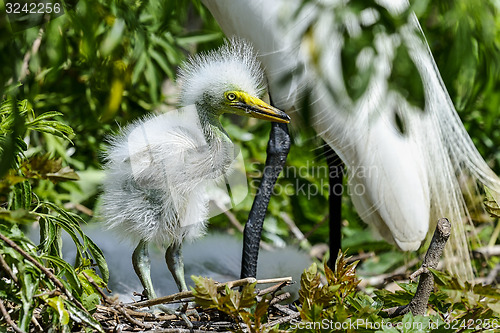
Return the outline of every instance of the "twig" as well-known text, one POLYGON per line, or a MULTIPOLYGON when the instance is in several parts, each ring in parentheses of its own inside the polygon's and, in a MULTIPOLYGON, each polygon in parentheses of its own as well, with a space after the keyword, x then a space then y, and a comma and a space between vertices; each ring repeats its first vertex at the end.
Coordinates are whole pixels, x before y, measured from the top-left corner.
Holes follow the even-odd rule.
MULTIPOLYGON (((211 333, 215 332, 211 330, 210 331, 206 330, 195 330, 187 329, 175 328, 171 328, 159 329, 157 328, 153 331, 156 333, 211 333)), ((226 331, 224 333, 229 333, 232 331, 226 331)))
POLYGON ((65 204, 64 203, 64 208, 69 209, 75 209, 89 216, 93 216, 94 214, 93 210, 79 203, 75 203, 69 202, 65 204))
POLYGON ((297 313, 297 311, 294 311, 290 309, 286 306, 278 304, 274 304, 273 306, 280 311, 286 314, 287 315, 293 315, 297 313))
MULTIPOLYGON (((258 284, 279 283, 287 282, 288 283, 292 282, 292 277, 284 277, 282 278, 263 279, 261 279, 254 281, 258 284)), ((242 279, 245 280, 247 279, 242 279)), ((237 281, 239 281, 238 279, 237 281)))
POLYGON ((38 332, 44 332, 44 330, 39 323, 35 317, 33 316, 31 319, 32 324, 35 326, 36 330, 38 330, 38 332))
POLYGON ((496 245, 492 246, 487 246, 481 247, 475 250, 473 250, 473 255, 477 256, 480 255, 487 257, 498 256, 500 255, 500 245, 496 245))
POLYGON ((289 281, 287 280, 272 286, 259 291, 258 296, 260 296, 271 293, 274 293, 279 290, 285 286, 289 285, 293 281, 289 281))
POLYGON ((405 314, 411 311, 413 315, 424 315, 426 311, 429 298, 434 286, 434 279, 432 274, 429 270, 429 268, 435 269, 438 265, 439 261, 451 232, 451 224, 446 218, 442 218, 438 221, 436 229, 425 257, 421 268, 417 272, 420 276, 419 283, 415 294, 409 304, 384 310, 390 317, 394 317, 405 314))
POLYGON ((83 274, 87 279, 92 286, 99 292, 102 298, 105 302, 109 304, 113 304, 114 303, 101 289, 93 279, 93 278, 89 276, 84 272, 83 273, 83 274))
POLYGON ((17 284, 18 282, 18 280, 16 276, 10 268, 9 266, 3 257, 4 256, 0 254, 0 265, 4 271, 6 271, 8 275, 9 275, 13 282, 17 284))
POLYGON ((499 263, 492 269, 486 278, 485 283, 486 284, 493 284, 497 278, 499 274, 500 270, 500 263, 499 263))
POLYGON ((272 306, 275 305, 275 304, 286 300, 291 297, 291 294, 289 292, 285 292, 285 293, 275 296, 270 302, 271 307, 272 306))
POLYGON ((148 329, 153 327, 153 325, 151 324, 141 322, 135 319, 121 306, 117 306, 118 311, 124 315, 130 323, 132 323, 143 328, 144 328, 148 329))
POLYGON ((373 251, 369 251, 371 252, 360 253, 355 255, 349 256, 351 257, 346 258, 346 263, 349 264, 350 264, 356 261, 362 261, 370 258, 376 255, 375 254, 373 251))
POLYGON ((280 215, 285 223, 286 223, 292 233, 293 233, 297 240, 301 242, 301 241, 306 240, 305 236, 304 235, 300 229, 299 229, 295 223, 290 217, 289 215, 284 212, 283 211, 280 215))
MULTIPOLYGON (((149 300, 132 303, 124 304, 125 307, 147 307, 155 305, 167 303, 193 297, 192 291, 185 291, 170 295, 149 300)), ((221 290, 227 286, 230 288, 238 287, 246 285, 253 283, 261 284, 285 282, 291 282, 293 278, 289 277, 269 279, 257 280, 253 277, 217 284, 217 290, 221 290)))
MULTIPOLYGON (((213 203, 221 210, 222 210, 231 223, 240 233, 244 233, 244 227, 238 220, 234 214, 230 211, 221 206, 219 202, 218 202, 214 200, 211 202, 213 203)), ((267 251, 272 251, 273 247, 270 245, 261 240, 259 243, 260 248, 267 251)))
POLYGON ((408 268, 413 266, 417 264, 420 259, 416 258, 411 260, 406 264, 396 269, 392 272, 371 277, 363 279, 359 285, 359 288, 363 289, 367 286, 372 286, 377 287, 386 284, 389 280, 393 280, 399 277, 407 278, 407 272, 408 268))
POLYGON ((225 209, 216 201, 213 201, 218 208, 221 209, 229 220, 232 225, 241 233, 245 232, 244 231, 244 226, 240 223, 236 217, 232 212, 225 209))
MULTIPOLYGON (((194 296, 193 295, 192 291, 185 291, 166 296, 160 297, 154 299, 132 303, 125 304, 124 307, 147 307, 160 304, 167 303, 180 300, 187 298, 194 296)), ((224 283, 218 285, 217 288, 219 290, 223 288, 227 285, 231 288, 245 285, 250 284, 256 282, 256 278, 247 278, 245 279, 237 280, 224 283)))
POLYGON ((304 239, 308 239, 311 234, 312 234, 320 227, 329 219, 329 214, 328 214, 318 223, 313 226, 305 235, 304 233, 304 239))
POLYGON ((11 318, 8 312, 5 307, 2 299, 0 297, 0 311, 8 325, 10 325, 15 332, 20 333, 26 333, 21 329, 19 328, 11 318))
POLYGON ((31 50, 27 52, 24 56, 23 61, 20 72, 19 80, 21 83, 28 74, 29 70, 28 68, 29 62, 32 56, 33 55, 37 53, 40 46, 44 31, 44 27, 42 26, 39 30, 38 35, 34 42, 33 42, 31 50))
POLYGON ((27 260, 39 269, 61 290, 65 293, 67 297, 83 310, 88 313, 82 304, 76 299, 72 295, 70 291, 66 289, 62 283, 52 272, 42 265, 35 259, 21 248, 17 244, 7 237, 0 233, 0 239, 1 239, 16 251, 19 253, 27 260))
POLYGON ((289 322, 294 319, 300 316, 300 314, 299 312, 295 312, 295 313, 285 317, 283 317, 268 323, 263 326, 268 327, 270 327, 275 326, 275 325, 284 323, 289 322))

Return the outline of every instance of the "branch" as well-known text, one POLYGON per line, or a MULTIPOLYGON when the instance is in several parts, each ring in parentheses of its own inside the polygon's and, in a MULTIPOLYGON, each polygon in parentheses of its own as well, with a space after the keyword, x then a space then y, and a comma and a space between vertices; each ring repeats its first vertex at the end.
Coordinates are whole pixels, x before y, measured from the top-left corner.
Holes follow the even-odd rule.
POLYGON ((1 312, 3 317, 7 323, 9 325, 10 325, 13 330, 17 333, 26 333, 21 329, 19 328, 11 318, 8 312, 5 307, 3 302, 1 298, 0 299, 0 312, 1 312))
POLYGON ((420 277, 418 286, 415 294, 409 304, 384 310, 390 317, 394 317, 405 314, 411 311, 413 315, 424 315, 426 311, 429 298, 434 286, 434 277, 428 268, 436 269, 443 252, 446 243, 451 233, 451 224, 446 218, 442 218, 438 221, 436 229, 425 257, 421 268, 411 275, 412 279, 419 275, 420 277))
MULTIPOLYGON (((170 295, 149 300, 139 302, 124 304, 125 307, 149 307, 155 305, 167 303, 193 297, 192 291, 185 291, 170 295)), ((217 285, 217 290, 223 290, 226 286, 226 285, 230 288, 238 287, 246 285, 253 283, 262 284, 272 283, 287 282, 285 281, 291 282, 292 278, 290 277, 271 279, 255 280, 257 279, 251 277, 249 278, 241 279, 233 281, 222 283, 217 285)))
POLYGON ((4 256, 0 254, 0 265, 5 272, 9 275, 13 282, 17 284, 18 282, 18 280, 16 276, 10 268, 9 266, 3 257, 4 256))
POLYGON ((38 52, 44 32, 44 27, 42 24, 42 26, 39 30, 38 35, 34 42, 33 42, 31 50, 27 52, 24 56, 23 61, 20 72, 19 81, 22 82, 29 73, 29 67, 28 69, 29 62, 32 56, 38 52))
POLYGON ((8 245, 23 256, 27 260, 43 272, 56 286, 58 288, 65 293, 68 298, 72 301, 79 307, 86 312, 88 312, 81 303, 75 298, 74 298, 69 290, 67 290, 60 280, 56 276, 29 254, 26 252, 13 241, 7 237, 0 233, 0 239, 4 241, 8 245))
MULTIPOLYGON (((226 215, 226 216, 234 227, 241 233, 243 234, 244 232, 244 226, 240 223, 236 217, 231 211, 227 210, 218 202, 214 200, 210 202, 214 204, 226 215)), ((259 244, 260 248, 267 251, 272 251, 274 247, 266 243, 262 240, 260 240, 259 244)))

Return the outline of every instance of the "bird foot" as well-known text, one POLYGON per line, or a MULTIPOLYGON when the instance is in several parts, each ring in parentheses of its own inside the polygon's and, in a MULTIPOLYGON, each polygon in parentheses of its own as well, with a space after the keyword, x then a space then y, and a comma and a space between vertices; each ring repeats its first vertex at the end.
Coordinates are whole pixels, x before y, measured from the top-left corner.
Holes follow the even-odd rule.
POLYGON ((193 328, 193 325, 187 316, 193 316, 200 320, 200 316, 195 308, 194 309, 195 304, 194 302, 190 302, 181 305, 177 309, 173 308, 163 305, 156 305, 151 307, 154 313, 164 313, 172 315, 175 315, 183 320, 188 328, 191 329, 193 328))

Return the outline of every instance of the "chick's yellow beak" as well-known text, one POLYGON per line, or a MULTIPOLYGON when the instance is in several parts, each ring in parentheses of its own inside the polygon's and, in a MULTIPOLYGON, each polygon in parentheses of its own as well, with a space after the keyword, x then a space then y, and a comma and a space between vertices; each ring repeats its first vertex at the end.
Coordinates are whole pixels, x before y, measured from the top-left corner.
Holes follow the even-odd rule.
POLYGON ((231 104, 231 106, 237 109, 241 110, 245 112, 247 116, 270 121, 275 122, 286 123, 290 123, 290 117, 284 112, 270 105, 258 98, 243 92, 238 92, 236 96, 237 97, 231 104))

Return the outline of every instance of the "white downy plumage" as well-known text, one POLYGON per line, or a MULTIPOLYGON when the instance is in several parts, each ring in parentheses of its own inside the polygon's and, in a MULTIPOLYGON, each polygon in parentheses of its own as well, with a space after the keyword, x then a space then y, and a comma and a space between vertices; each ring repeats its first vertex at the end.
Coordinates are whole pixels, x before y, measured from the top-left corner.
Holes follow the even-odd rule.
POLYGON ((173 243, 181 243, 184 238, 193 239, 203 234, 208 214, 209 192, 221 184, 225 190, 226 177, 231 173, 231 165, 236 158, 234 146, 220 124, 217 116, 229 110, 219 110, 224 100, 224 92, 231 90, 243 91, 251 96, 260 97, 265 93, 264 74, 251 46, 240 40, 234 38, 220 49, 209 53, 193 56, 179 73, 182 87, 180 104, 184 108, 153 117, 147 117, 124 128, 119 135, 112 138, 106 156, 106 177, 103 188, 101 215, 111 229, 116 229, 125 237, 138 241, 143 240, 167 246, 173 243))

